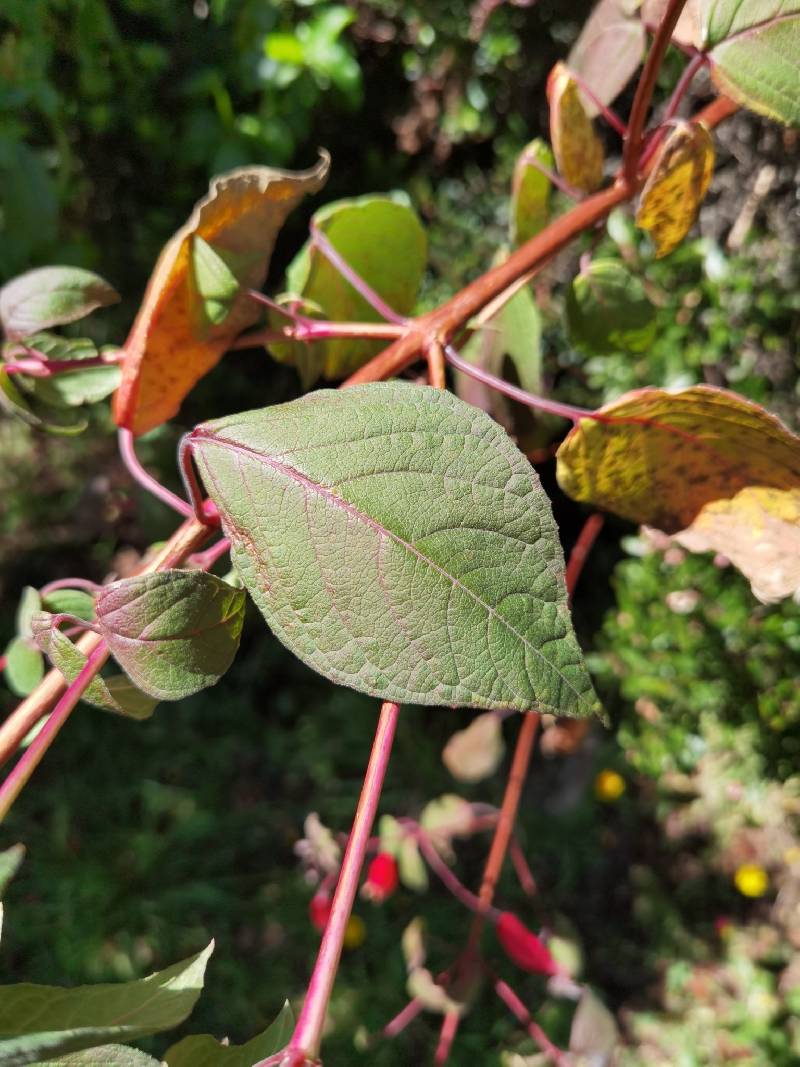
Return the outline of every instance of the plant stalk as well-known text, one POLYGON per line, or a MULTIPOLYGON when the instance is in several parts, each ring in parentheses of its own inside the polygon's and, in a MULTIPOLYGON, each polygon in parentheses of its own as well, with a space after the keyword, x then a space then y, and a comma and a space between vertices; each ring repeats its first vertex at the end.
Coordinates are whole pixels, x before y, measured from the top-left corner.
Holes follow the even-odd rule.
MULTIPOLYGON (((375 818, 393 744, 400 708, 397 703, 383 702, 361 793, 343 861, 329 919, 325 929, 303 1007, 292 1038, 282 1062, 287 1067, 299 1067, 318 1058, 325 1018, 341 955, 345 931, 355 898, 371 831, 375 818)), ((254 1066, 265 1067, 265 1060, 254 1066)))

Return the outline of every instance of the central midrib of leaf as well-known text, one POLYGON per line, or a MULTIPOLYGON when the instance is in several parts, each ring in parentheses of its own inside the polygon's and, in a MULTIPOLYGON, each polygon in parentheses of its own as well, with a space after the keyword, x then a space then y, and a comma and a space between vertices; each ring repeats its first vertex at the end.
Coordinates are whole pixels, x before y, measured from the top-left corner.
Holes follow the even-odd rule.
POLYGON ((201 439, 264 464, 311 492, 320 496, 334 506, 344 510, 358 521, 374 530, 379 536, 388 538, 469 596, 543 662, 547 668, 553 671, 576 697, 580 703, 587 703, 586 698, 553 663, 497 610, 454 575, 409 542, 337 494, 332 489, 317 482, 299 470, 274 458, 265 453, 198 428, 192 434, 192 440, 201 439))

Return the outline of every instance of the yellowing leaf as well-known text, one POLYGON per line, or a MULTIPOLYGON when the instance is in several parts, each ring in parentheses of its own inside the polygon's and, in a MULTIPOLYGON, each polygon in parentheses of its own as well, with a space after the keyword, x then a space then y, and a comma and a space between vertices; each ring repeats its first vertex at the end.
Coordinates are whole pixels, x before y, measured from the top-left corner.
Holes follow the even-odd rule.
POLYGON ((690 550, 722 552, 750 579, 755 596, 768 601, 795 593, 800 587, 800 439, 767 411, 735 394, 701 385, 673 394, 659 389, 640 389, 599 410, 602 421, 583 419, 566 438, 558 452, 558 481, 568 495, 669 533, 678 533, 678 540, 690 550))
POLYGON ((549 220, 552 185, 549 177, 534 164, 538 163, 551 171, 554 164, 553 152, 543 139, 536 138, 525 147, 517 159, 513 173, 510 218, 511 240, 514 245, 520 245, 541 231, 549 220))
POLYGON ((141 307, 125 345, 122 382, 115 398, 114 413, 116 423, 140 435, 174 416, 193 385, 215 366, 234 338, 262 316, 258 305, 242 291, 234 296, 227 271, 231 271, 242 290, 263 285, 275 239, 288 214, 305 195, 319 191, 327 176, 330 158, 325 153, 316 166, 306 171, 292 172, 263 167, 242 168, 213 179, 207 196, 199 201, 188 221, 166 244, 154 269, 141 307))
POLYGON ((584 192, 593 192, 602 185, 604 152, 602 143, 595 131, 591 120, 584 106, 577 83, 563 62, 558 62, 548 77, 547 94, 550 110, 550 131, 553 150, 560 174, 573 187, 584 192))
POLYGON ((703 508, 690 527, 676 535, 676 541, 693 552, 710 551, 722 553, 749 579, 754 596, 764 602, 773 602, 792 595, 800 600, 800 490, 783 490, 759 487, 743 489, 731 499, 714 501, 703 508))
POLYGON ((800 489, 800 439, 765 409, 735 394, 708 386, 695 386, 673 394, 656 388, 637 390, 598 410, 602 420, 582 419, 567 436, 558 451, 558 483, 572 497, 669 533, 685 529, 693 522, 702 508, 714 501, 732 499, 740 490, 755 486, 777 489, 800 489))
POLYGON ((662 146, 652 171, 642 191, 635 222, 639 227, 649 231, 656 247, 656 257, 660 258, 670 253, 681 243, 693 224, 709 186, 714 169, 714 151, 712 139, 707 129, 700 123, 687 124, 675 129, 662 146))

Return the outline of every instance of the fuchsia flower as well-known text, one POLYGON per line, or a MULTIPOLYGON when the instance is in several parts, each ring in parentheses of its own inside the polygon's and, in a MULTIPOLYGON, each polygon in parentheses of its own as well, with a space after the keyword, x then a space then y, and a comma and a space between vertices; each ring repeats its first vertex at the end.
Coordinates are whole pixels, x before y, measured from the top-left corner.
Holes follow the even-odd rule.
POLYGON ((510 959, 521 968, 530 972, 542 974, 551 977, 560 973, 560 969, 544 943, 511 912, 502 912, 496 924, 497 937, 502 947, 510 959))
POLYGON ((398 871, 397 864, 393 856, 386 852, 379 852, 370 863, 367 873, 367 877, 361 891, 362 896, 376 903, 380 903, 395 892, 398 884, 398 871))
POLYGON ((309 905, 309 915, 312 925, 320 932, 324 931, 329 918, 332 906, 332 901, 330 896, 326 890, 319 890, 312 898, 309 905))

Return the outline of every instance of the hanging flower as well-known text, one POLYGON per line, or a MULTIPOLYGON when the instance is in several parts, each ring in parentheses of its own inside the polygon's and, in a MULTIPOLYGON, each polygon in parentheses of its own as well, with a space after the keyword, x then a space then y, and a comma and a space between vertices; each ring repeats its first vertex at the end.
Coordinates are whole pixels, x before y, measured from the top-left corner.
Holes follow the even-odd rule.
POLYGON ((496 924, 496 931, 499 942, 510 959, 521 968, 530 972, 553 976, 560 973, 558 965, 543 942, 518 919, 512 912, 502 912, 496 924))
POLYGON ((309 905, 309 915, 312 925, 320 932, 324 931, 330 915, 332 904, 331 896, 326 891, 320 889, 312 898, 309 905))
POLYGON ((370 863, 367 873, 367 877, 360 894, 365 898, 375 903, 380 903, 393 894, 398 884, 398 870, 396 860, 389 852, 379 852, 370 863))

